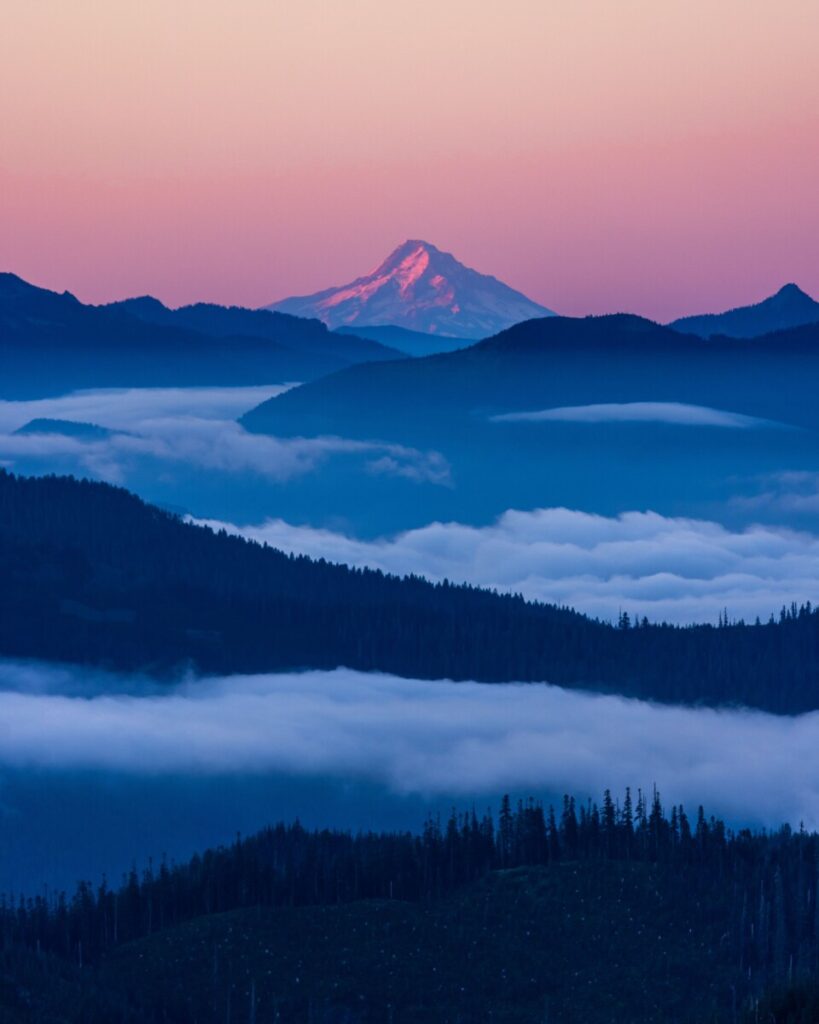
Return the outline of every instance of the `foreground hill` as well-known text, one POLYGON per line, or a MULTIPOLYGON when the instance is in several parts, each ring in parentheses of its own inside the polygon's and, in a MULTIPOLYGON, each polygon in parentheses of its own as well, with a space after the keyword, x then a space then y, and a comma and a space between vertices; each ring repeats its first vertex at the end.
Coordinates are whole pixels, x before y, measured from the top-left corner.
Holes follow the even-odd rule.
POLYGON ((776 293, 759 303, 734 309, 718 314, 695 315, 681 318, 668 325, 680 331, 704 337, 719 335, 741 338, 750 338, 768 333, 819 322, 819 303, 794 284, 787 284, 776 293))
POLYGON ((143 300, 106 307, 85 306, 69 293, 60 294, 33 286, 12 274, 0 274, 0 398, 27 398, 56 394, 75 389, 114 386, 248 385, 310 379, 364 359, 391 358, 396 354, 373 341, 336 337, 318 322, 268 313, 203 306, 171 312, 155 300, 143 300))
MULTIPOLYGON (((445 899, 426 904, 379 900, 315 907, 239 910, 200 918, 119 948, 98 967, 81 972, 54 959, 32 966, 18 953, 6 969, 10 1003, 19 976, 49 1008, 53 1024, 140 1020, 141 1024, 222 1024, 224 1020, 338 1024, 447 1024, 458 1021, 524 1024, 545 1019, 558 1024, 602 1024, 627 1018, 633 1024, 700 1024, 721 1009, 728 1024, 730 995, 724 980, 735 978, 717 931, 727 918, 722 906, 702 922, 702 900, 685 898, 664 872, 630 865, 623 870, 590 872, 587 867, 569 864, 550 870, 536 869, 497 873, 445 899)), ((39 1020, 23 1005, 9 1022, 39 1020)))
MULTIPOLYGON (((4 948, 0 956, 0 1020, 12 1024, 47 1020, 57 1024, 115 1021, 172 1024, 278 1021, 282 1024, 444 1024, 482 1022, 580 1024, 702 1024, 757 1019, 758 1002, 771 988, 810 985, 815 978, 819 937, 816 893, 817 835, 804 832, 732 833, 700 809, 694 822, 680 806, 665 812, 656 791, 650 804, 627 793, 621 809, 606 791, 601 808, 564 799, 562 815, 534 803, 502 804, 499 816, 453 813, 445 824, 428 820, 422 834, 308 832, 299 825, 280 825, 180 864, 131 872, 118 888, 80 883, 74 897, 40 898, 0 908, 4 948)), ((811 1020, 776 1016, 768 1005, 763 1020, 811 1020)))
POLYGON ((319 318, 331 328, 394 325, 413 331, 464 339, 482 338, 526 319, 552 315, 550 311, 491 276, 480 273, 462 264, 453 256, 422 240, 407 240, 390 254, 375 270, 344 285, 327 289, 309 296, 291 297, 272 304, 269 309, 301 316, 319 318))
POLYGON ((808 608, 788 610, 776 623, 714 627, 610 626, 568 610, 467 587, 392 577, 298 557, 183 522, 117 488, 65 478, 22 478, 0 473, 0 655, 62 661, 171 676, 190 665, 200 672, 233 673, 344 666, 423 678, 471 679, 488 682, 545 681, 673 702, 739 702, 783 713, 819 708, 819 616, 808 608))

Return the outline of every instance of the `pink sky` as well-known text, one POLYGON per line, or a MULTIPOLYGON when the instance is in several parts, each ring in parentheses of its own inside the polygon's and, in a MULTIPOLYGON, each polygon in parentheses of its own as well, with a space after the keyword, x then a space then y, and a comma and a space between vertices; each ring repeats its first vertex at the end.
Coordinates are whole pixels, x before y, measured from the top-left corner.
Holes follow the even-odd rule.
POLYGON ((410 5, 371 0, 36 0, 8 5, 0 35, 0 268, 93 302, 149 292, 174 305, 200 299, 254 305, 340 283, 368 270, 406 237, 426 239, 563 313, 632 310, 661 319, 757 300, 791 279, 819 297, 819 4, 814 0, 534 0, 414 0, 410 5))

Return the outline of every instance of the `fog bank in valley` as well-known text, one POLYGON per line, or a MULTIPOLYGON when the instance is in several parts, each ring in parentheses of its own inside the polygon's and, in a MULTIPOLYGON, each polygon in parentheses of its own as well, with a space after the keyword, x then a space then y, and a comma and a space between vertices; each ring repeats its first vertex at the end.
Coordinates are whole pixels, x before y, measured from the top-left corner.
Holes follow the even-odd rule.
POLYGON ((708 810, 738 823, 819 825, 819 712, 791 718, 741 710, 659 706, 615 696, 569 691, 547 685, 496 685, 421 681, 345 670, 191 680, 164 692, 143 683, 45 666, 4 664, 1 675, 7 689, 0 693, 0 768, 44 772, 91 771, 141 776, 270 774, 376 784, 398 794, 456 798, 463 801, 503 792, 568 792, 598 796, 606 786, 619 793, 627 787, 658 785, 666 803, 707 804, 708 810))

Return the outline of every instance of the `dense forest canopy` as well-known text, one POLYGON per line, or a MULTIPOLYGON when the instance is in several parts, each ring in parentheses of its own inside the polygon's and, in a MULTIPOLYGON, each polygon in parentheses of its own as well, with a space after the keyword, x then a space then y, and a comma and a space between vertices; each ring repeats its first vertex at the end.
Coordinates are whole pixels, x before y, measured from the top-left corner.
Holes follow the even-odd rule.
POLYGON ((140 670, 171 678, 184 669, 220 673, 344 667, 382 671, 411 678, 445 678, 488 682, 541 681, 669 702, 740 703, 784 714, 819 708, 819 614, 808 606, 787 608, 766 623, 679 627, 631 621, 626 611, 616 625, 593 620, 569 610, 447 582, 434 584, 417 577, 402 578, 288 555, 233 536, 188 524, 118 488, 70 478, 24 478, 0 471, 0 655, 55 660, 122 670, 140 670))
MULTIPOLYGON (((628 791, 618 800, 607 790, 599 806, 565 797, 559 809, 505 797, 497 814, 453 811, 447 820, 428 819, 420 833, 350 833, 281 824, 174 866, 163 861, 132 872, 117 886, 81 881, 72 897, 60 893, 0 902, 3 961, 19 979, 34 974, 45 991, 78 985, 93 1006, 82 1019, 190 1022, 276 1020, 346 1022, 496 1019, 520 1022, 538 1019, 547 1005, 553 1021, 728 1021, 755 1020, 761 1004, 777 1020, 769 1005, 810 1000, 811 976, 819 963, 819 836, 785 828, 775 833, 732 832, 700 808, 690 816, 682 806, 664 809, 659 794, 628 791)), ((54 1021, 74 1020, 65 1006, 54 1021)))

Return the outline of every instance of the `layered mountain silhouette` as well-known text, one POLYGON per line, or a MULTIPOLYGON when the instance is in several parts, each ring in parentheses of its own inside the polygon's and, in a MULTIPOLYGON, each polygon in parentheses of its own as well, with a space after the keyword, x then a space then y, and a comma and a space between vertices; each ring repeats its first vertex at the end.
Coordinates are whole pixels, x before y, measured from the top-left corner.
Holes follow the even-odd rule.
MULTIPOLYGON (((578 319, 554 317, 528 321, 466 349, 448 354, 358 366, 298 387, 252 410, 241 419, 248 430, 283 436, 334 435, 438 451, 450 468, 450 487, 422 485, 383 475, 323 474, 287 489, 278 512, 283 518, 323 526, 322 510, 329 507, 352 530, 371 536, 419 527, 435 520, 484 524, 508 510, 563 506, 606 515, 645 507, 664 515, 714 516, 714 506, 729 507, 740 523, 765 517, 765 507, 752 503, 767 479, 775 481, 784 470, 798 470, 806 479, 819 478, 818 412, 814 385, 819 376, 819 324, 748 339, 701 339, 631 315, 578 319)), ((768 520, 809 526, 798 511, 771 505, 768 520)))
POLYGON ((521 323, 493 337, 457 352, 418 359, 355 367, 308 384, 269 401, 248 413, 243 421, 250 429, 297 433, 334 433, 407 439, 441 421, 468 416, 473 419, 514 411, 600 403, 677 402, 734 410, 755 417, 813 426, 819 419, 815 410, 813 369, 819 370, 819 325, 796 328, 745 341, 725 337, 708 340, 688 335, 631 314, 584 318, 551 317, 521 323))
POLYGON ((363 360, 393 358, 398 354, 375 341, 334 335, 321 323, 263 311, 202 305, 172 311, 151 297, 105 306, 85 305, 68 292, 61 294, 31 285, 12 273, 0 274, 0 396, 8 398, 32 397, 56 394, 76 388, 135 386, 249 385, 311 379, 363 360))
POLYGON ((794 283, 784 285, 777 293, 757 304, 736 308, 722 313, 690 316, 681 318, 668 325, 677 330, 703 337, 718 335, 740 338, 751 338, 771 332, 819 322, 819 303, 804 292, 794 283))
POLYGON ((331 328, 394 325, 422 333, 472 340, 486 337, 524 320, 553 315, 551 311, 494 278, 466 267, 453 256, 422 240, 408 240, 398 247, 375 270, 344 285, 327 289, 309 296, 287 298, 268 306, 270 310, 320 319, 331 328))

